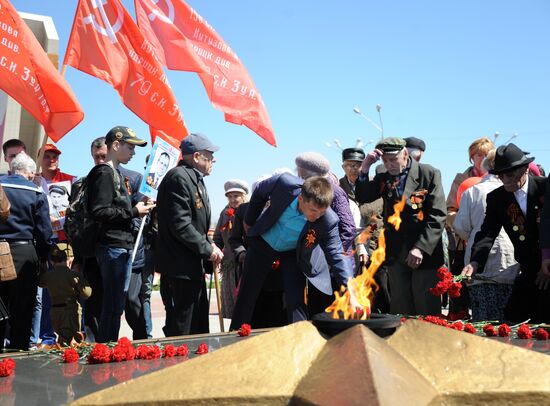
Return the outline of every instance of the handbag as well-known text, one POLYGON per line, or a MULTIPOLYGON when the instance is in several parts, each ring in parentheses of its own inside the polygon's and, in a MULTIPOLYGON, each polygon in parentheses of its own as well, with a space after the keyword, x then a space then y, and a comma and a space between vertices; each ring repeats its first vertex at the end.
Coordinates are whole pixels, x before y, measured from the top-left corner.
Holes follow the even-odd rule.
POLYGON ((0 282, 10 281, 17 278, 15 267, 11 253, 9 243, 5 241, 0 241, 0 282))

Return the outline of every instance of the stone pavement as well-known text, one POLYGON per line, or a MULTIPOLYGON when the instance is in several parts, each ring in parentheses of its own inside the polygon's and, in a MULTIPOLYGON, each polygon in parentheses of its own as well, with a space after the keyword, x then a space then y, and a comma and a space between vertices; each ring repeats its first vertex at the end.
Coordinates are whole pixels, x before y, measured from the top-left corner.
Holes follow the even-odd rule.
MULTIPOLYGON (((162 338, 164 335, 162 328, 165 322, 165 313, 164 306, 161 299, 160 292, 157 290, 152 292, 151 301, 153 328, 153 338, 162 338)), ((215 290, 216 289, 212 288, 210 307, 210 314, 209 319, 210 329, 210 333, 221 332, 218 316, 217 304, 215 290)), ((132 332, 123 315, 119 336, 120 337, 125 337, 132 338, 132 332)), ((224 319, 224 323, 225 331, 228 331, 231 319, 224 319)))

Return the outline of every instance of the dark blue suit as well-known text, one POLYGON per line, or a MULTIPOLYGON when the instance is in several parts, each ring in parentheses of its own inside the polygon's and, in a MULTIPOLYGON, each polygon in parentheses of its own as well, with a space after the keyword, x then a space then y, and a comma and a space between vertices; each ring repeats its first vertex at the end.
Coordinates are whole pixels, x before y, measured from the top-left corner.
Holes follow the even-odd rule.
POLYGON ((296 250, 278 252, 271 248, 261 236, 276 224, 282 214, 301 192, 303 180, 290 174, 286 173, 267 179, 259 184, 252 195, 245 217, 245 223, 251 227, 247 234, 249 245, 245 261, 243 275, 231 325, 231 329, 238 329, 242 323, 250 323, 255 303, 266 277, 275 261, 279 261, 279 270, 282 274, 287 309, 288 321, 293 322, 307 319, 307 310, 304 301, 305 277, 318 291, 330 296, 333 291, 331 276, 335 281, 336 287, 346 283, 353 273, 351 261, 343 255, 343 249, 338 230, 338 217, 329 207, 323 216, 314 222, 307 222, 302 230, 298 240, 296 250), (263 211, 269 200, 269 207, 263 211))

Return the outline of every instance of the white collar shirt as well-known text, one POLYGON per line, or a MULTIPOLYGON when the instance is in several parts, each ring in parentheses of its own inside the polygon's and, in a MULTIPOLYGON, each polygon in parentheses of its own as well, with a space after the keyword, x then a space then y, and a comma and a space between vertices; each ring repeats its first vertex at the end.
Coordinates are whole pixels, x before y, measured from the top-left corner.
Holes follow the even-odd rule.
POLYGON ((519 206, 525 217, 527 216, 527 193, 528 189, 529 177, 527 177, 527 179, 523 186, 521 188, 514 192, 514 195, 519 206))

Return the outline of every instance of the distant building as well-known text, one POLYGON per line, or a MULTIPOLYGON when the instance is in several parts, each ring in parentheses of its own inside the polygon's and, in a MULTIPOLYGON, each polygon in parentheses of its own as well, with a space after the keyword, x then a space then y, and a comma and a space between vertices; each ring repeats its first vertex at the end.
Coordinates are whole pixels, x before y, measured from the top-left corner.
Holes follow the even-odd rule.
MULTIPOLYGON (((44 130, 41 124, 36 120, 17 102, 0 90, 0 139, 2 143, 9 139, 20 139, 26 144, 28 154, 35 159, 42 142, 44 134, 44 130)), ((19 12, 20 15, 30 28, 56 68, 58 68, 59 50, 59 38, 51 17, 19 12)), ((0 161, 0 173, 5 173, 8 169, 2 153, 2 158, 0 161)))

